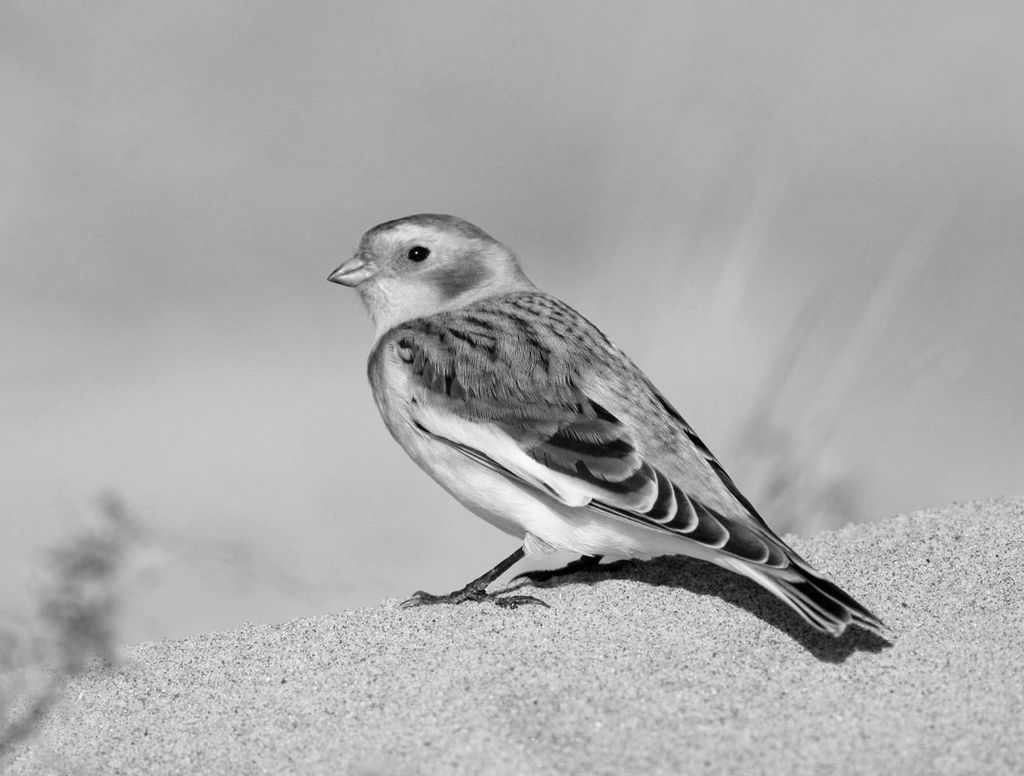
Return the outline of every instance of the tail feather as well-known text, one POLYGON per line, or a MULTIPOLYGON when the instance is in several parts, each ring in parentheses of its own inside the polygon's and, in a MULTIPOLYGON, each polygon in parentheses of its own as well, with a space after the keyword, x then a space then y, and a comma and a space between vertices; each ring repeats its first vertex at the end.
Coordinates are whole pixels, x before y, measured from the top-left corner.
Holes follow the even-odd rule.
POLYGON ((887 628, 880 619, 835 584, 821 576, 797 558, 793 558, 790 567, 780 572, 743 563, 736 563, 734 569, 757 582, 792 608, 817 629, 836 637, 840 636, 851 622, 881 636, 886 636, 887 628))

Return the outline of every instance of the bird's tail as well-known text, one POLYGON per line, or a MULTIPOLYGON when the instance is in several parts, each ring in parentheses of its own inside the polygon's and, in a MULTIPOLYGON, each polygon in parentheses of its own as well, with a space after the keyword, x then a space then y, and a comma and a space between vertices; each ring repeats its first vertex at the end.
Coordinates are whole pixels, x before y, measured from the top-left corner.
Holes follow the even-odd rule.
POLYGON ((839 587, 816 572, 793 552, 790 565, 782 571, 746 563, 737 563, 735 570, 752 579, 771 592, 796 611, 812 626, 835 637, 842 635, 848 625, 855 624, 881 636, 887 635, 888 629, 880 619, 839 587))

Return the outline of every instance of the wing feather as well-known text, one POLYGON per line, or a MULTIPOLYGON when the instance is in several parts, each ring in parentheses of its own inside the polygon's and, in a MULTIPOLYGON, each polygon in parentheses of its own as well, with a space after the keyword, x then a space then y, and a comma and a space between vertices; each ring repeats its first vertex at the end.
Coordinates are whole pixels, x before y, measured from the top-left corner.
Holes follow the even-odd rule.
POLYGON ((567 354, 564 331, 533 325, 524 315, 499 308, 474 309, 469 313, 452 312, 404 323, 392 336, 398 355, 415 384, 410 414, 418 430, 448 444, 474 460, 573 507, 586 507, 614 517, 676 535, 744 560, 782 568, 790 562, 784 550, 752 521, 742 522, 722 514, 685 491, 643 457, 629 427, 580 388, 581 379, 567 354))

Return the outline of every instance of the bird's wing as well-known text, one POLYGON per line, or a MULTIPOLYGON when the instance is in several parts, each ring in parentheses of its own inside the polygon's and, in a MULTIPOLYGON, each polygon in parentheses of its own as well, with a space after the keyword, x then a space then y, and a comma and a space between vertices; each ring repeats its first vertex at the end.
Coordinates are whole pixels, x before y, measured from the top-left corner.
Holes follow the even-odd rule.
POLYGON ((635 372, 642 379, 650 394, 672 419, 693 448, 695 453, 701 457, 724 488, 742 508, 748 516, 766 530, 771 530, 753 505, 739 489, 731 477, 708 447, 684 418, 639 369, 634 367, 635 372))
POLYGON ((581 388, 578 331, 539 324, 537 314, 527 315, 513 304, 494 304, 417 319, 399 327, 388 336, 411 384, 410 422, 421 432, 449 445, 468 457, 569 506, 589 508, 613 517, 668 532, 748 561, 783 568, 790 562, 783 547, 753 521, 730 518, 683 490, 643 456, 633 431, 581 388))

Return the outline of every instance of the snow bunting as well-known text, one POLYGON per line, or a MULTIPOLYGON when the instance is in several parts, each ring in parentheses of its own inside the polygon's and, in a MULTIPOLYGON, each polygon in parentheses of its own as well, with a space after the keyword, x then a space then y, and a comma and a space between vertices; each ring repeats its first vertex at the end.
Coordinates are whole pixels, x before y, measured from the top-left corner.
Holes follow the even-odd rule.
POLYGON ((681 554, 707 560, 754 580, 797 611, 815 628, 838 637, 851 622, 878 633, 885 627, 875 615, 817 572, 771 530, 695 432, 636 365, 595 326, 562 301, 538 289, 525 276, 512 252, 479 228, 452 215, 420 214, 382 223, 364 234, 354 256, 331 273, 328 280, 358 289, 377 329, 367 368, 373 394, 388 430, 416 463, 473 513, 523 541, 520 549, 459 591, 439 596, 418 592, 404 605, 489 600, 506 607, 541 601, 529 596, 487 594, 485 587, 525 555, 561 549, 588 557, 681 554))

